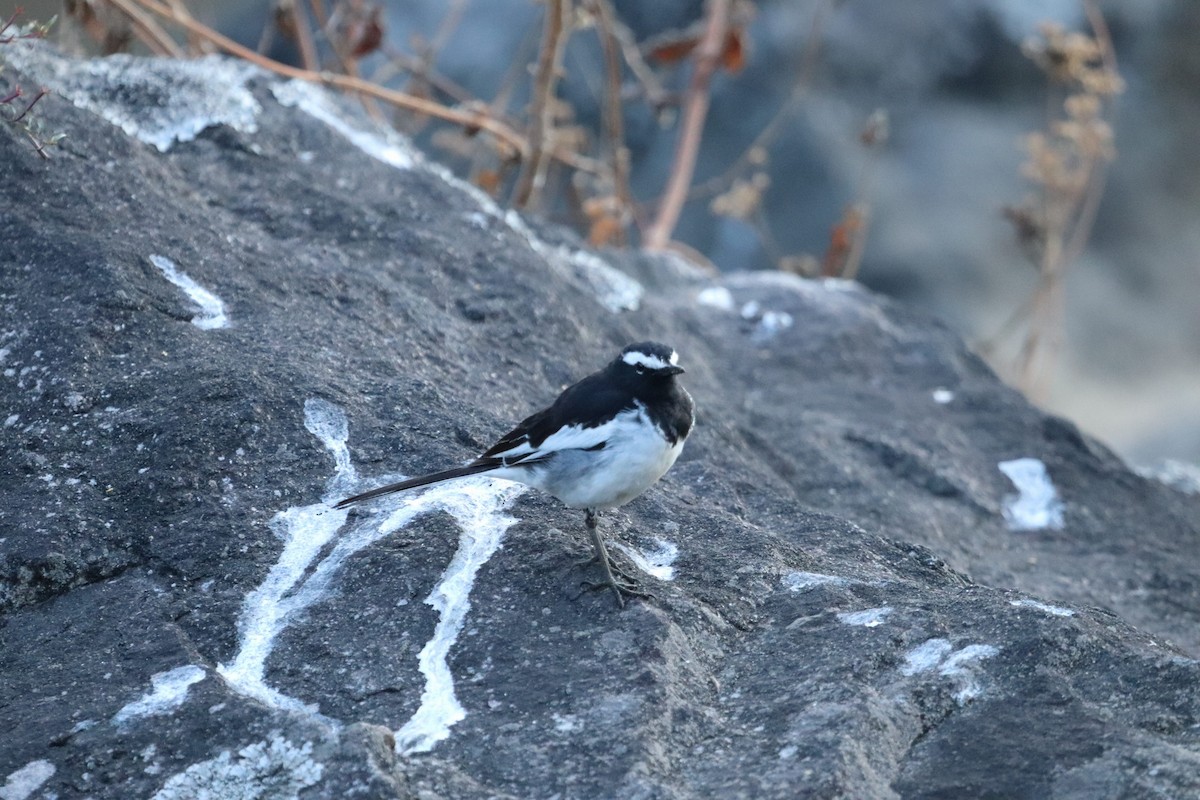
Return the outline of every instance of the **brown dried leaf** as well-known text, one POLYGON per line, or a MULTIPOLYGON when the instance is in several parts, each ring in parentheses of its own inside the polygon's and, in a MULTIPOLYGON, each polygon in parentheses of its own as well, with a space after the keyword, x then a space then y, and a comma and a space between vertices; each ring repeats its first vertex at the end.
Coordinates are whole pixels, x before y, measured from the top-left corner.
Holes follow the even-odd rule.
POLYGON ((850 206, 845 211, 842 217, 831 230, 829 246, 822 261, 821 275, 825 277, 837 277, 844 273, 846 263, 863 223, 861 210, 854 206, 850 206))

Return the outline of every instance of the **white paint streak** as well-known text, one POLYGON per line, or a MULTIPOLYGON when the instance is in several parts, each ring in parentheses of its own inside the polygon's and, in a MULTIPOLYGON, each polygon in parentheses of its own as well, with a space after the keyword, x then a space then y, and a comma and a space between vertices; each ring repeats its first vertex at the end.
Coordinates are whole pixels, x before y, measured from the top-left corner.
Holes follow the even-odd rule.
POLYGON ((667 581, 673 580, 675 571, 673 565, 678 555, 678 547, 672 542, 656 537, 654 537, 655 548, 651 550, 641 550, 620 542, 614 542, 614 546, 628 556, 640 570, 660 580, 667 581))
POLYGON ((182 705, 186 698, 190 686, 204 679, 207 673, 201 668, 194 665, 188 665, 151 675, 152 691, 146 694, 138 700, 124 706, 112 719, 113 724, 119 726, 143 717, 166 714, 182 705))
POLYGON ((193 318, 191 323, 205 330, 228 327, 229 323, 223 301, 215 294, 201 286, 190 277, 178 269, 174 262, 163 256, 152 254, 149 259, 153 265, 159 269, 170 282, 185 292, 188 296, 200 309, 202 314, 193 318))
POLYGON ((1052 615, 1066 617, 1074 616, 1074 611, 1070 609, 1046 604, 1027 598, 1010 601, 1010 606, 1032 608, 1052 615))
POLYGON ((4 785, 0 787, 0 800, 25 800, 40 788, 56 771, 55 765, 46 760, 35 760, 8 775, 4 785))
POLYGON ((838 620, 844 624, 871 628, 880 626, 893 611, 893 607, 877 607, 854 612, 844 612, 837 615, 838 620))
POLYGON ((1055 487, 1051 481, 1044 463, 1037 458, 1022 458, 998 463, 998 467, 1012 482, 1019 492, 1005 498, 1002 511, 1010 529, 1022 531, 1063 528, 1064 521, 1063 517, 1064 509, 1055 487))

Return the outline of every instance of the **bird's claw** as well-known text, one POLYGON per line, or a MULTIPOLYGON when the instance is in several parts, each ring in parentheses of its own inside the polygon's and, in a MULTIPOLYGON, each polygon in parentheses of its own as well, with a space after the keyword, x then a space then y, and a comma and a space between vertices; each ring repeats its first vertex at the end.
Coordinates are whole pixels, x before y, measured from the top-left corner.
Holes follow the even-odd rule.
MULTIPOLYGON (((619 567, 609 559, 606 572, 611 575, 614 583, 620 583, 628 588, 636 588, 639 580, 619 567)), ((572 565, 572 569, 585 569, 602 562, 598 556, 594 555, 588 558, 575 561, 572 565)), ((598 581, 587 581, 581 582, 591 589, 608 587, 610 584, 606 576, 606 580, 598 581)))
POLYGON ((613 591, 619 608, 624 608, 626 597, 648 600, 654 599, 654 595, 647 591, 643 590, 634 582, 622 573, 621 577, 626 580, 581 581, 580 586, 582 590, 571 599, 577 599, 585 592, 609 589, 613 591))

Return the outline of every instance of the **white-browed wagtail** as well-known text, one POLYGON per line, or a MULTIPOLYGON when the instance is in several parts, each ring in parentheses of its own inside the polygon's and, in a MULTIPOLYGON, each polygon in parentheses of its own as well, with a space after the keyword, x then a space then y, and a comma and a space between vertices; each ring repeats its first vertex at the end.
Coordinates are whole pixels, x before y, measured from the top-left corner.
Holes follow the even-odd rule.
POLYGON ((597 526, 597 512, 622 506, 652 486, 675 463, 694 424, 694 402, 676 378, 684 372, 673 349, 653 341, 629 345, 606 367, 565 389, 551 406, 527 418, 471 463, 380 487, 339 501, 337 508, 400 491, 480 473, 522 483, 545 491, 571 508, 586 509, 586 526, 605 579, 594 586, 612 588, 621 607, 626 595, 643 596, 629 576, 613 566, 597 526))

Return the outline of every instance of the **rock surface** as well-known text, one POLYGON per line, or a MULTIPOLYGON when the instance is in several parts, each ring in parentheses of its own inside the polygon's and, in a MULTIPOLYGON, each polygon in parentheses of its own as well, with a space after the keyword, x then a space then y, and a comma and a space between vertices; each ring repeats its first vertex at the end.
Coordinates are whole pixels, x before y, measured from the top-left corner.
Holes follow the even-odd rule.
POLYGON ((39 47, 6 46, 4 81, 46 82, 64 91, 39 105, 46 126, 69 134, 56 158, 43 163, 9 127, 0 125, 0 437, 0 730, 0 798, 220 798, 1179 797, 1200 793, 1200 499, 1138 476, 1068 422, 1043 415, 1002 384, 942 326, 852 286, 746 274, 716 282, 671 259, 586 253, 557 230, 534 230, 307 88, 211 61, 188 67, 120 59, 72 65, 39 47), (470 480, 337 513, 328 504, 354 489, 463 461, 631 340, 668 340, 680 351, 700 413, 696 435, 663 483, 601 524, 652 571, 643 580, 657 597, 619 611, 606 595, 577 593, 587 547, 581 515, 513 485, 470 480), (1061 526, 1024 531, 1001 462, 1040 461, 1061 504, 1061 526), (164 116, 165 100, 195 93, 206 101, 164 116))

